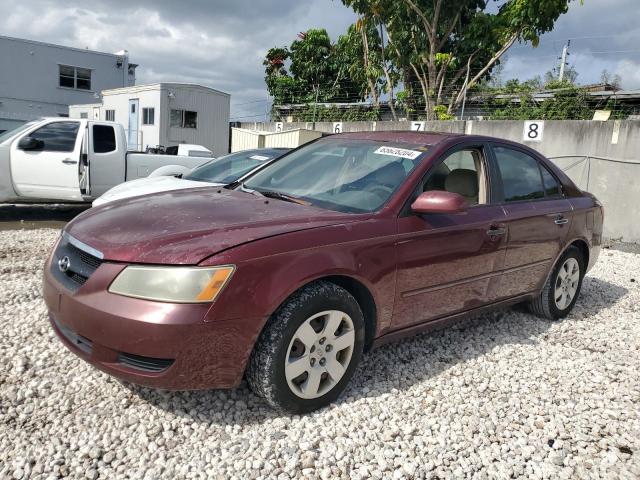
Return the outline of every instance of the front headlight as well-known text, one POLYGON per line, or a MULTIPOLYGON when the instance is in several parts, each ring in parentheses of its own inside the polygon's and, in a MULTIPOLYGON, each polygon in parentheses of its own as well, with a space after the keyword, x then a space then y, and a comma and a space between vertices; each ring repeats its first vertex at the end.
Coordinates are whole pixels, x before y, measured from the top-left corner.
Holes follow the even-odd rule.
POLYGON ((185 303, 199 303, 212 302, 220 293, 232 275, 235 269, 233 265, 214 267, 182 267, 128 266, 118 275, 109 288, 109 292, 125 296, 166 302, 185 303))

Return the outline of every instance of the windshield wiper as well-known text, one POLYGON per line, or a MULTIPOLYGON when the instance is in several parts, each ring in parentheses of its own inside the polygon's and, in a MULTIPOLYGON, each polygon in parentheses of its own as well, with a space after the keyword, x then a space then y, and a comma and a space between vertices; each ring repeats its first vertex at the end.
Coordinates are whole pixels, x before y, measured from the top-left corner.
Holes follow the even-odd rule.
MULTIPOLYGON (((239 191, 262 197, 262 196, 265 196, 260 192, 256 190, 250 189, 245 187, 244 182, 240 182, 242 183, 239 183, 239 191)), ((230 186, 226 185, 228 186, 224 188, 228 188, 230 186)))
POLYGON ((277 199, 294 203, 302 205, 310 205, 310 203, 295 197, 281 192, 275 191, 259 191, 260 194, 265 197, 277 199))

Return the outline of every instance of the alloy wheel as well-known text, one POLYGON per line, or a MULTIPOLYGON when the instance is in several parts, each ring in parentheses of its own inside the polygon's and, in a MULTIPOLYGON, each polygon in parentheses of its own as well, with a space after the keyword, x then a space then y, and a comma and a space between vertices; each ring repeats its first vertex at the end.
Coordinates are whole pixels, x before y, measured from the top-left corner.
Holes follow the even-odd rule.
POLYGON ((576 294, 580 278, 580 269, 578 261, 574 258, 570 257, 563 263, 558 272, 555 283, 554 296, 556 307, 561 310, 565 309, 570 305, 576 294))
POLYGON ((336 310, 319 312, 305 320, 297 329, 289 345, 285 362, 285 374, 288 385, 292 392, 300 398, 309 399, 321 397, 332 389, 344 375, 350 362, 355 342, 355 331, 353 322, 350 316, 344 312, 336 310))

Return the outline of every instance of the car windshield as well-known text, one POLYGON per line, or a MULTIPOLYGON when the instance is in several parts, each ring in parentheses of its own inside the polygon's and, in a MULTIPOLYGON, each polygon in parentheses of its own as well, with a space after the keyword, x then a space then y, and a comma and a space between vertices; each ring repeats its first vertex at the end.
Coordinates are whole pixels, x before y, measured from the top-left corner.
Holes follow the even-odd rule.
POLYGON ((281 156, 290 150, 287 149, 258 149, 234 153, 214 159, 196 168, 182 178, 188 180, 229 184, 237 180, 254 169, 273 159, 281 156))
POLYGON ((419 163, 426 150, 426 146, 421 146, 371 140, 327 138, 304 147, 273 163, 250 178, 238 188, 253 190, 268 196, 284 199, 295 200, 331 210, 352 213, 363 213, 376 211, 384 205, 412 171, 419 163))
POLYGON ((37 121, 31 121, 33 122, 28 122, 17 127, 0 134, 0 144, 7 140, 15 136, 31 127, 37 123, 37 121))

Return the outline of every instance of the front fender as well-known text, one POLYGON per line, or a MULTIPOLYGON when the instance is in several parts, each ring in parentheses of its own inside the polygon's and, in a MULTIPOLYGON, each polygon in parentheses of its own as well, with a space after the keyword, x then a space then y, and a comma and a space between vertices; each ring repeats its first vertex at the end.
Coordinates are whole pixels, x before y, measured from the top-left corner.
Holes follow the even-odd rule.
POLYGON ((367 288, 376 305, 378 332, 388 329, 391 319, 395 294, 396 270, 395 221, 387 222, 363 222, 357 226, 346 224, 291 233, 249 243, 207 259, 206 265, 235 264, 238 269, 212 309, 209 317, 213 322, 217 319, 257 317, 268 318, 293 293, 312 281, 333 276, 349 277, 367 288), (277 247, 280 251, 271 253, 277 247), (317 245, 304 245, 313 242, 317 245))

